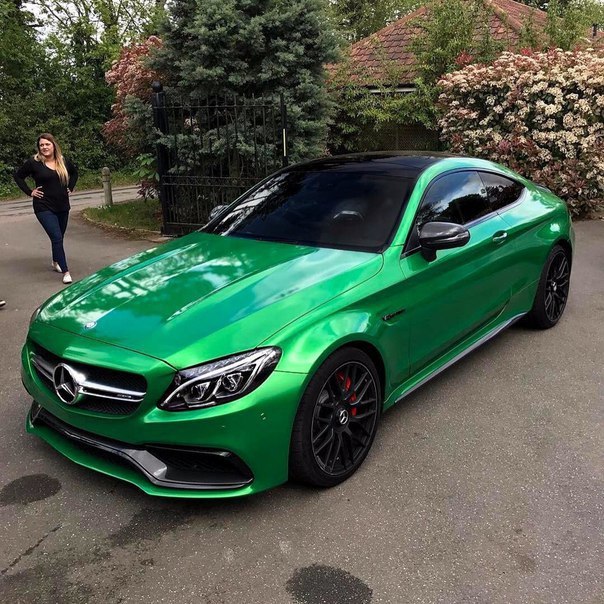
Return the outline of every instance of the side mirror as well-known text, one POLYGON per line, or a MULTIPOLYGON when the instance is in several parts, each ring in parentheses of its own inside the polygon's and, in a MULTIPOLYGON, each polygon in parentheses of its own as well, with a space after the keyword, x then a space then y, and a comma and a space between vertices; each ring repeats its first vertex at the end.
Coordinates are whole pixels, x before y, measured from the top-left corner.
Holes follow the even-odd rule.
POLYGON ((229 206, 222 204, 224 205, 219 205, 214 207, 210 212, 208 221, 212 220, 221 213, 224 209, 228 207, 229 206))
POLYGON ((470 232, 462 226, 457 224, 445 222, 428 222, 422 226, 419 235, 419 241, 421 248, 421 254, 428 262, 433 261, 436 257, 436 251, 442 249, 450 249, 464 246, 470 239, 470 232))

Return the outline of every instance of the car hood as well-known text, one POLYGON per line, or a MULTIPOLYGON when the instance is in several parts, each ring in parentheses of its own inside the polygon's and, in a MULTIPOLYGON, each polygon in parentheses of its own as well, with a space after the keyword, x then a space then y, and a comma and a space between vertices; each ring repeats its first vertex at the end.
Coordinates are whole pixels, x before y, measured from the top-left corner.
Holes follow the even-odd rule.
POLYGON ((374 275, 380 270, 383 260, 379 254, 301 246, 198 233, 192 234, 128 258, 96 273, 56 295, 42 309, 39 320, 60 329, 136 351, 166 361, 178 369, 256 347, 287 324, 374 275))

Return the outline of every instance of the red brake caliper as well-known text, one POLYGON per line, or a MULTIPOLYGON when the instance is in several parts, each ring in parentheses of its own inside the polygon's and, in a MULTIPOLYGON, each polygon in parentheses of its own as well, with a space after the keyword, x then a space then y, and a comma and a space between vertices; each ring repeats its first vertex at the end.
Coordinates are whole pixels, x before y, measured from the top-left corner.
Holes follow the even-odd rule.
MULTIPOLYGON (((352 383, 350 377, 347 377, 344 385, 346 390, 350 389, 352 383)), ((349 400, 352 405, 356 402, 357 396, 355 392, 353 392, 349 400)), ((350 411, 352 416, 356 416, 357 412, 357 408, 353 406, 350 411)), ((340 381, 344 384, 344 376, 342 373, 338 373, 337 376, 340 381)))

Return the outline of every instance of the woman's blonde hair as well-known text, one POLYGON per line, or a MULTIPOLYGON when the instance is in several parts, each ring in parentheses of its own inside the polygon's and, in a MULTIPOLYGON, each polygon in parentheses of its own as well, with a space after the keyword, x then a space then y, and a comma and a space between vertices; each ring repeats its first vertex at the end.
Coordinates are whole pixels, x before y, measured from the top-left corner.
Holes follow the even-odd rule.
POLYGON ((53 135, 49 133, 43 133, 38 136, 36 144, 38 151, 34 156, 34 160, 45 163, 44 158, 39 151, 40 140, 43 139, 50 141, 54 147, 55 168, 58 175, 59 179, 63 185, 67 185, 69 178, 68 172, 65 163, 60 147, 53 135))

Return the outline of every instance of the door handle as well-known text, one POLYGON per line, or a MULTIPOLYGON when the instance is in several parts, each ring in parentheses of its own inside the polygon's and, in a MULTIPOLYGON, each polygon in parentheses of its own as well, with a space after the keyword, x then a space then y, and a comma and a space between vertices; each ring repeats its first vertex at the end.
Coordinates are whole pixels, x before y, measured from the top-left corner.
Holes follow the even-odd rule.
POLYGON ((498 243, 503 243, 507 238, 508 234, 506 231, 499 231, 493 235, 492 240, 495 243, 500 244, 498 243))

